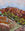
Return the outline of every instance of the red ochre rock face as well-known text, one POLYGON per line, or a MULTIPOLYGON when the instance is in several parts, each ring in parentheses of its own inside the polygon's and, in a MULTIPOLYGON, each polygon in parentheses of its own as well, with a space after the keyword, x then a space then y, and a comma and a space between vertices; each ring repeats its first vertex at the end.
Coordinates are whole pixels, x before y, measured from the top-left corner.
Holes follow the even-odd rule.
POLYGON ((8 26, 2 25, 0 23, 0 31, 10 31, 10 28, 8 26))
POLYGON ((23 31, 23 28, 21 27, 15 30, 16 31, 23 31))

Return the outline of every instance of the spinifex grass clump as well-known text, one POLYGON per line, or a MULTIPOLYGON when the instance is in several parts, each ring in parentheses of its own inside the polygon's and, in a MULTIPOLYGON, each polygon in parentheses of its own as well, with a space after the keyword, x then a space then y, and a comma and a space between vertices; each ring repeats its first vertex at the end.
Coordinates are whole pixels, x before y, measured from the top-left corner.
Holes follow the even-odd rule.
POLYGON ((21 25, 21 23, 24 24, 25 24, 25 12, 22 10, 20 10, 16 8, 7 8, 2 10, 3 14, 2 12, 3 16, 6 16, 12 20, 16 20, 15 21, 20 23, 21 25))

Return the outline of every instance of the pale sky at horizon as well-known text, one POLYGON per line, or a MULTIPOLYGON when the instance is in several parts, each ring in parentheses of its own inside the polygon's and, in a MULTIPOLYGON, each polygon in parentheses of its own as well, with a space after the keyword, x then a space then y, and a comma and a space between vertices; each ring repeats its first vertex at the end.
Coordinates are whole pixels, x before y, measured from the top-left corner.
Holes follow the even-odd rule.
POLYGON ((9 6, 12 7, 14 7, 25 10, 25 1, 24 3, 25 0, 0 0, 0 9, 3 8, 5 8, 9 6))

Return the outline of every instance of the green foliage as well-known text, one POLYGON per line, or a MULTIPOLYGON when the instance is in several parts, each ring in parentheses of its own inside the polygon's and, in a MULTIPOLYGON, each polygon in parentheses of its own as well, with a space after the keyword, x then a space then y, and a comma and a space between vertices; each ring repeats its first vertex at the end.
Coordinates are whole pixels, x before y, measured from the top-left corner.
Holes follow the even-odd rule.
POLYGON ((7 15, 6 11, 5 13, 4 11, 3 15, 7 15))
POLYGON ((21 18, 20 17, 19 23, 24 24, 25 24, 25 19, 21 18))
POLYGON ((19 21, 19 17, 17 16, 15 16, 14 19, 15 21, 19 21))

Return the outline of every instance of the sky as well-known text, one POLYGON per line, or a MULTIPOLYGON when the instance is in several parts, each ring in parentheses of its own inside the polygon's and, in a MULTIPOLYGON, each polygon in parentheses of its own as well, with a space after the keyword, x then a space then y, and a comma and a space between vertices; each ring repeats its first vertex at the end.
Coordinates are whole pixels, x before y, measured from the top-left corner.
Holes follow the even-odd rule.
POLYGON ((25 0, 0 0, 0 9, 5 8, 9 6, 11 7, 15 7, 21 9, 25 11, 25 0))

